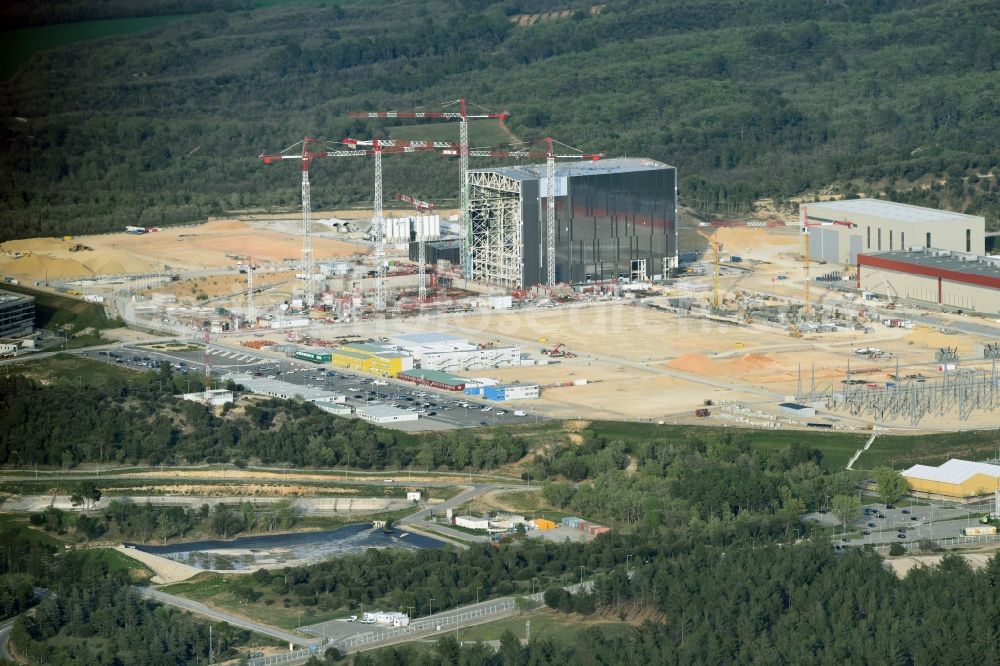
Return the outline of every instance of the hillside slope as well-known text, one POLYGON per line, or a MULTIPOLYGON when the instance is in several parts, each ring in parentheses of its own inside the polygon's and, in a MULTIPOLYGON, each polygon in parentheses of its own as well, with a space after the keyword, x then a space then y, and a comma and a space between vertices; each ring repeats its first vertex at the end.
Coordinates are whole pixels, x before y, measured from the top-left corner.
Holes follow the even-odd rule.
MULTIPOLYGON (((344 6, 287 6, 197 15, 142 34, 78 43, 37 54, 0 88, 0 238, 105 230, 133 223, 156 225, 185 222, 231 208, 297 205, 297 177, 286 164, 264 168, 256 155, 287 147, 305 135, 328 137, 379 135, 400 122, 349 120, 347 110, 434 108, 459 96, 513 113, 507 125, 518 136, 529 140, 549 134, 583 149, 653 157, 680 167, 682 202, 711 210, 720 203, 747 202, 761 196, 783 197, 831 185, 867 190, 872 183, 908 191, 920 178, 933 187, 895 196, 984 213, 995 222, 1000 203, 994 172, 1000 159, 996 135, 1000 97, 1000 5, 989 0, 869 0, 840 3, 794 0, 611 0, 597 16, 578 11, 569 18, 516 27, 506 15, 554 9, 555 3, 427 0, 344 6)), ((456 197, 457 164, 434 155, 386 158, 386 189, 440 200, 456 197)), ((331 160, 314 168, 314 207, 330 207, 371 199, 371 164, 360 161, 331 160)))

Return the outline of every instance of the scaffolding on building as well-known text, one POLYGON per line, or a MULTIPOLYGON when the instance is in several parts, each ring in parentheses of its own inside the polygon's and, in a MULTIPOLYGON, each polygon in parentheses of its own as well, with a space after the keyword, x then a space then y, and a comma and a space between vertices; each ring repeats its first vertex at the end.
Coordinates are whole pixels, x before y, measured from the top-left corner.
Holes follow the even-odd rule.
POLYGON ((471 279, 499 286, 505 289, 523 289, 522 280, 523 244, 520 206, 522 182, 493 171, 473 171, 468 174, 469 182, 468 192, 471 229, 471 279))

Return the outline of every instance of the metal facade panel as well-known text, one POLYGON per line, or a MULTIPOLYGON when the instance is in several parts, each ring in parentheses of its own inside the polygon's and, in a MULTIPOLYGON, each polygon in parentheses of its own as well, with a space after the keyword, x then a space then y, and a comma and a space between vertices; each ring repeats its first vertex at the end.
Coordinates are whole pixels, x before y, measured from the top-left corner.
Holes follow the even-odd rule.
POLYGON ((858 261, 858 256, 862 251, 862 237, 858 234, 851 234, 849 238, 849 255, 848 259, 850 264, 856 265, 858 261))

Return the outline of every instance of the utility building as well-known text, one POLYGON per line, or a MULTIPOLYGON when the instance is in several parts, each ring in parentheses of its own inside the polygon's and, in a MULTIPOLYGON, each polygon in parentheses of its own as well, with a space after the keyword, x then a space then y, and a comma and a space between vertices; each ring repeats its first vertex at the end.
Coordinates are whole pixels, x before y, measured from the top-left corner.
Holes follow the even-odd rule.
POLYGON ((938 467, 915 465, 901 473, 913 491, 959 498, 965 498, 986 495, 1000 490, 1000 466, 978 462, 952 459, 938 467))
POLYGON ((808 227, 810 260, 852 265, 857 262, 857 255, 861 253, 904 251, 908 249, 935 248, 980 255, 985 253, 985 219, 982 217, 875 199, 854 199, 800 205, 800 225, 808 227))
POLYGON ((964 310, 1000 315, 1000 257, 980 257, 975 255, 934 249, 911 250, 857 255, 857 285, 860 289, 885 295, 891 299, 899 298, 936 304, 964 310))
MULTIPOLYGON (((623 279, 644 281, 668 274, 677 265, 676 168, 650 159, 621 158, 605 160, 555 164, 555 281, 574 284, 623 279)), ((471 222, 472 279, 512 290, 546 283, 546 165, 533 165, 468 171, 469 211, 471 222)))

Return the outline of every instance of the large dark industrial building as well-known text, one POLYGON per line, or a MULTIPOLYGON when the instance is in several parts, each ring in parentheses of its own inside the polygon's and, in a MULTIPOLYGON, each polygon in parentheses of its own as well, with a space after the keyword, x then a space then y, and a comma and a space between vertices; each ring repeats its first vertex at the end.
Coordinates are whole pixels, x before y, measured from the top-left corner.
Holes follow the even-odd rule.
MULTIPOLYGON (((622 279, 641 281, 664 277, 677 265, 676 168, 650 159, 621 158, 557 164, 555 174, 555 282, 575 284, 622 279)), ((471 225, 471 279, 515 290, 546 283, 546 165, 532 165, 475 170, 468 172, 469 206, 471 225)))
POLYGON ((7 291, 0 290, 0 338, 14 338, 29 335, 33 332, 35 317, 35 301, 33 297, 7 291))

